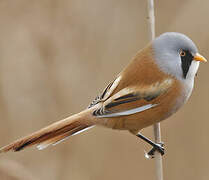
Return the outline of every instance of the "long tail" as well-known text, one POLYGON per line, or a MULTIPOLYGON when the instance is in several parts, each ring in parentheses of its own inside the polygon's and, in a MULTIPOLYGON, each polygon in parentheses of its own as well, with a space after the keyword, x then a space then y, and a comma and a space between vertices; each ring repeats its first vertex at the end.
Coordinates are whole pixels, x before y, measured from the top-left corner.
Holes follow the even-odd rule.
POLYGON ((3 147, 0 149, 0 153, 3 152, 7 152, 11 150, 15 151, 19 151, 25 148, 29 147, 33 145, 37 145, 37 148, 40 150, 45 148, 49 146, 50 145, 55 145, 71 136, 79 133, 92 127, 93 127, 93 124, 91 124, 91 116, 88 109, 79 113, 62 120, 52 124, 40 130, 18 140, 8 145, 3 147))

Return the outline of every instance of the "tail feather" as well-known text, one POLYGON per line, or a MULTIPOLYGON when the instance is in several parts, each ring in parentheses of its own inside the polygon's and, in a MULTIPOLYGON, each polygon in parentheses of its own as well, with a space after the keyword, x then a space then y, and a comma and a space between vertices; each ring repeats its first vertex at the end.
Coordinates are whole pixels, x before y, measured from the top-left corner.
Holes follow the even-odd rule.
POLYGON ((85 111, 78 114, 69 117, 63 120, 59 121, 40 130, 30 135, 20 139, 0 149, 0 153, 2 152, 6 152, 11 150, 15 151, 19 151, 27 147, 29 147, 36 144, 38 149, 43 149, 47 147, 52 144, 56 144, 60 142, 68 137, 86 129, 92 126, 89 124, 85 123, 89 121, 85 120, 88 119, 88 112, 86 113, 85 111))
POLYGON ((56 145, 62 142, 67 139, 71 136, 75 135, 87 130, 92 127, 94 126, 90 126, 82 125, 84 126, 79 126, 75 128, 70 131, 63 134, 55 137, 43 142, 38 144, 36 147, 40 150, 42 150, 46 148, 51 145, 55 146, 56 145))

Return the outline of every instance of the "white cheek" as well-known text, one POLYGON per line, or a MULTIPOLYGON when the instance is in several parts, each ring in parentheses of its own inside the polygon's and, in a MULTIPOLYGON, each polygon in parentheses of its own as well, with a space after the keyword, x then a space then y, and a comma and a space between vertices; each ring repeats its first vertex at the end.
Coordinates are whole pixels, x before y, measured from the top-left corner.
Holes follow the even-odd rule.
POLYGON ((194 78, 198 70, 199 66, 199 61, 192 61, 192 62, 187 75, 187 78, 194 78))
POLYGON ((196 74, 199 67, 199 62, 197 61, 192 61, 191 65, 190 66, 189 71, 188 71, 186 79, 183 79, 184 83, 183 83, 185 87, 184 90, 185 90, 182 97, 183 97, 184 101, 183 99, 184 102, 187 101, 191 94, 193 89, 194 82, 194 78, 196 74))

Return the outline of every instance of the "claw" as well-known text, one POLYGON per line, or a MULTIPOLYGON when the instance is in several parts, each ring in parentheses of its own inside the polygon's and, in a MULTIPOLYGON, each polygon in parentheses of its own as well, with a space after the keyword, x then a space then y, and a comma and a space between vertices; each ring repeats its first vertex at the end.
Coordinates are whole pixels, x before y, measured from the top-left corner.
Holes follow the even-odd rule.
POLYGON ((159 143, 156 143, 152 141, 146 137, 144 136, 140 133, 139 132, 136 136, 140 138, 149 144, 153 147, 148 153, 146 151, 145 153, 145 157, 149 159, 154 158, 155 151, 157 151, 162 155, 164 155, 164 150, 163 146, 164 148, 164 144, 163 142, 159 143))
POLYGON ((155 157, 150 155, 149 155, 144 149, 144 154, 146 159, 151 159, 155 157))
POLYGON ((163 156, 165 152, 164 151, 164 147, 163 149, 164 143, 158 143, 154 145, 153 148, 146 154, 152 158, 154 158, 154 155, 157 150, 162 156, 163 156))

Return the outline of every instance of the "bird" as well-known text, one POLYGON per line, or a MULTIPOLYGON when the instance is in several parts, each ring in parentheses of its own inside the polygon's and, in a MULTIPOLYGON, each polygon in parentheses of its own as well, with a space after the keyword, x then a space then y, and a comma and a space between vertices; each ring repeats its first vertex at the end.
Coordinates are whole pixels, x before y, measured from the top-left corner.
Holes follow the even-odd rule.
POLYGON ((0 153, 10 151, 20 151, 35 144, 40 151, 51 145, 55 145, 74 135, 78 134, 91 128, 97 125, 118 130, 127 130, 132 134, 142 139, 152 145, 152 149, 148 154, 153 156, 155 151, 159 151, 163 156, 164 152, 163 144, 156 143, 144 136, 139 132, 144 128, 168 118, 178 110, 187 102, 192 92, 194 84, 194 80, 199 67, 199 62, 207 62, 206 58, 199 54, 198 50, 194 42, 184 34, 176 32, 165 32, 152 41, 135 55, 130 62, 106 87, 103 92, 98 95, 90 104, 87 108, 80 112, 50 125, 27 136, 19 139, 1 148, 0 153))

